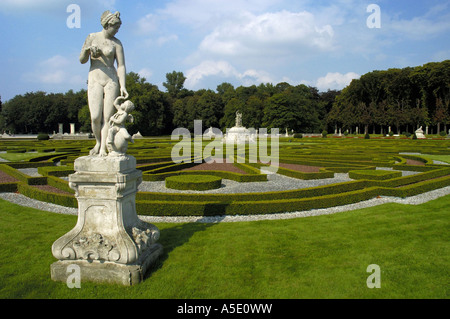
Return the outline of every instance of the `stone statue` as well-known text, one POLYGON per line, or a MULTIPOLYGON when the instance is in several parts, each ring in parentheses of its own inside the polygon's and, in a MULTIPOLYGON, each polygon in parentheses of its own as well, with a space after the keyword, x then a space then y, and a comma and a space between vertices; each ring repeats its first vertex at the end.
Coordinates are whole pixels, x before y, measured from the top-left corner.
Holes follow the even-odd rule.
POLYGON ((426 138, 424 134, 423 135, 423 130, 421 125, 419 128, 419 130, 418 128, 415 132, 417 138, 420 139, 424 139, 426 138))
POLYGON ((107 139, 107 146, 110 156, 121 156, 125 155, 128 148, 128 142, 134 143, 132 137, 125 128, 125 124, 127 121, 134 122, 133 116, 129 113, 134 110, 135 106, 131 101, 127 100, 120 104, 118 104, 120 100, 125 100, 125 98, 119 95, 114 102, 114 105, 118 112, 112 116, 109 121, 109 127, 107 139))
POLYGON ((90 58, 91 64, 88 79, 88 101, 90 112, 92 129, 96 139, 96 144, 89 154, 94 155, 107 156, 107 145, 106 141, 109 129, 109 121, 115 112, 114 101, 120 95, 127 99, 128 95, 126 88, 126 71, 124 53, 122 44, 115 36, 121 25, 120 12, 112 13, 106 10, 101 17, 102 31, 88 35, 82 48, 80 56, 80 62, 84 65, 90 58), (117 62, 117 71, 114 66, 115 62, 117 62))
POLYGON ((142 171, 136 169, 136 159, 131 155, 125 154, 129 143, 134 141, 124 126, 127 121, 132 121, 133 117, 129 114, 134 108, 134 104, 128 100, 128 94, 125 88, 125 69, 123 49, 120 41, 114 37, 121 24, 119 12, 106 11, 102 16, 103 31, 88 35, 80 56, 81 63, 86 63, 90 57, 91 63, 88 86, 88 99, 93 130, 96 138, 96 144, 88 156, 82 156, 74 160, 74 173, 69 175, 69 186, 74 190, 78 205, 78 221, 74 228, 54 242, 52 246, 52 254, 58 260, 50 266, 52 280, 68 282, 68 267, 79 266, 81 280, 132 285, 142 282, 145 274, 162 254, 164 248, 157 242, 160 233, 157 227, 138 218, 135 201, 139 186, 142 181, 142 171), (113 68, 116 60, 118 69, 113 68))
POLYGON ((236 113, 236 121, 235 119, 236 123, 235 126, 238 127, 242 127, 242 112, 241 114, 238 110, 236 113))

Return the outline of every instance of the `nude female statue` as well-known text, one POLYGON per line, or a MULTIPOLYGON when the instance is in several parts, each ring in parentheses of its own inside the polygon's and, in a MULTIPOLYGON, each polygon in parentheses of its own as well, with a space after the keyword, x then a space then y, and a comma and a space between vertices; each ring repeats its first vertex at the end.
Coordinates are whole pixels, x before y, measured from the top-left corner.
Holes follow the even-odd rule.
POLYGON ((115 36, 121 25, 120 12, 112 13, 106 10, 101 17, 102 31, 89 34, 83 46, 80 56, 80 61, 83 65, 88 61, 90 56, 91 64, 88 79, 88 101, 90 112, 92 129, 96 139, 96 146, 90 151, 90 155, 94 155, 107 156, 107 145, 106 141, 109 128, 109 120, 116 110, 114 103, 119 94, 125 98, 128 98, 128 93, 126 89, 126 71, 124 55, 122 44, 115 36), (115 62, 117 62, 117 71, 114 66, 115 62))

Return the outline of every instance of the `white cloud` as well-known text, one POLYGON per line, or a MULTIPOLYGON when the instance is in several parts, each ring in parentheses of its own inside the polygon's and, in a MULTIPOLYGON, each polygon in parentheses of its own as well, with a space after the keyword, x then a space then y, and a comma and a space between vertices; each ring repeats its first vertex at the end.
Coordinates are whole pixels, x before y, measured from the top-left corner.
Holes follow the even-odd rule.
POLYGON ((185 86, 188 88, 192 88, 196 87, 199 82, 205 77, 218 75, 224 77, 235 77, 239 74, 235 68, 226 61, 211 61, 205 61, 198 65, 192 68, 186 72, 186 77, 185 86))
POLYGON ((196 28, 200 27, 203 28, 207 25, 215 25, 221 21, 234 17, 237 13, 244 12, 262 12, 282 1, 280 0, 199 0, 175 0, 167 4, 167 5, 160 13, 169 16, 179 22, 190 26, 196 28))
POLYGON ((55 0, 3 0, 0 4, 0 8, 19 8, 17 9, 26 8, 31 8, 44 7, 51 6, 56 4, 61 1, 55 0))
POLYGON ((340 90, 349 85, 352 80, 360 78, 360 75, 353 72, 349 72, 345 74, 337 73, 329 73, 325 76, 320 78, 316 81, 315 86, 321 91, 327 91, 328 89, 335 90, 340 90))
POLYGON ((142 68, 144 69, 141 69, 138 73, 141 78, 145 78, 148 81, 151 77, 153 75, 153 71, 147 68, 142 68))
POLYGON ((154 32, 158 29, 159 21, 159 17, 153 14, 147 14, 147 15, 137 21, 137 32, 144 34, 146 34, 154 32))
POLYGON ((203 40, 200 45, 200 50, 206 53, 223 56, 234 56, 249 55, 272 56, 289 55, 296 52, 301 54, 302 50, 314 50, 325 51, 333 49, 333 37, 334 33, 333 28, 329 25, 317 25, 313 14, 305 11, 301 12, 291 12, 285 11, 255 15, 248 13, 241 15, 238 19, 228 20, 217 27, 208 35, 203 40))
POLYGON ((209 61, 204 61, 198 65, 190 69, 186 73, 186 79, 185 86, 192 89, 196 88, 202 80, 208 77, 215 76, 236 80, 246 86, 254 84, 272 82, 272 79, 267 72, 251 69, 245 71, 241 73, 227 61, 219 60, 221 61, 207 60, 209 61))
POLYGON ((66 84, 79 85, 85 83, 86 80, 79 74, 79 70, 74 67, 79 65, 72 62, 76 59, 64 57, 60 55, 56 55, 48 59, 40 62, 39 62, 33 71, 25 73, 22 77, 26 82, 34 82, 49 85, 57 85, 66 84))
POLYGON ((403 36, 418 40, 422 39, 426 39, 432 36, 446 32, 450 32, 450 21, 448 16, 445 20, 433 20, 422 17, 416 17, 410 20, 401 20, 391 21, 387 26, 388 30, 392 31, 403 36))
POLYGON ((157 42, 158 45, 161 46, 167 43, 172 41, 176 41, 178 40, 178 36, 174 34, 170 34, 172 35, 163 36, 159 37, 156 42, 157 42))

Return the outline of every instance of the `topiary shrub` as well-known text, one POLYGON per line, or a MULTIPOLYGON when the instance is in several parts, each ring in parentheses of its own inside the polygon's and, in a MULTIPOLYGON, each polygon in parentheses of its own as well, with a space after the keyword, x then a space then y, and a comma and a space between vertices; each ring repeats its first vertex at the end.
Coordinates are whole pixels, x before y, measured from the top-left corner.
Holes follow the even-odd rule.
POLYGON ((180 190, 196 190, 201 191, 215 189, 220 188, 222 183, 222 178, 217 176, 207 175, 178 175, 174 176, 170 176, 165 179, 165 186, 168 188, 180 190))
POLYGON ((327 138, 327 135, 328 133, 325 129, 322 133, 322 136, 323 138, 327 138))
POLYGON ((364 137, 366 139, 370 139, 370 137, 369 133, 366 133, 364 137))
POLYGON ((296 133, 292 136, 295 138, 303 138, 303 134, 299 133, 296 133))

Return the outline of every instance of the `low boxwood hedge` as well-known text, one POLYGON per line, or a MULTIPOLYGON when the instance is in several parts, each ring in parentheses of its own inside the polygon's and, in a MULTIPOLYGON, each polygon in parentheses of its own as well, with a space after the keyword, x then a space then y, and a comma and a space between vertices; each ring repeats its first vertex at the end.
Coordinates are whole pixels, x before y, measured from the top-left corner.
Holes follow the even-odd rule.
POLYGON ((12 176, 16 178, 20 181, 25 183, 29 185, 46 185, 47 183, 47 177, 31 177, 13 168, 9 165, 5 164, 0 164, 0 169, 11 176, 12 176))
POLYGON ((25 149, 19 149, 11 148, 13 149, 8 148, 6 152, 9 153, 25 153, 28 151, 25 149))
POLYGON ((67 207, 78 207, 78 203, 76 198, 72 195, 68 195, 64 194, 48 192, 24 183, 18 183, 18 192, 28 197, 38 200, 59 205, 67 207))
POLYGON ((136 203, 137 213, 141 215, 166 216, 203 216, 226 215, 238 215, 261 214, 277 213, 308 210, 311 209, 324 208, 343 205, 365 200, 375 197, 379 192, 379 188, 373 186, 373 188, 337 194, 308 198, 301 198, 286 200, 239 201, 233 202, 202 201, 197 202, 157 201, 139 201, 136 203))
POLYGON ((196 171, 178 171, 163 173, 154 174, 150 172, 143 172, 143 181, 162 181, 166 178, 170 176, 181 175, 188 175, 192 174, 203 175, 211 175, 218 176, 225 179, 228 179, 239 182, 254 182, 267 181, 267 174, 242 174, 226 171, 217 171, 200 170, 196 171))
POLYGON ((400 177, 402 176, 402 172, 398 171, 378 170, 351 170, 353 171, 349 171, 349 178, 354 179, 358 179, 379 180, 385 180, 400 177))
POLYGON ((16 192, 17 190, 17 182, 12 182, 8 183, 0 183, 0 192, 16 192))
POLYGON ((165 178, 165 186, 168 188, 180 190, 192 190, 201 191, 215 189, 220 188, 222 184, 222 178, 217 176, 207 175, 177 175, 173 176, 165 178))

